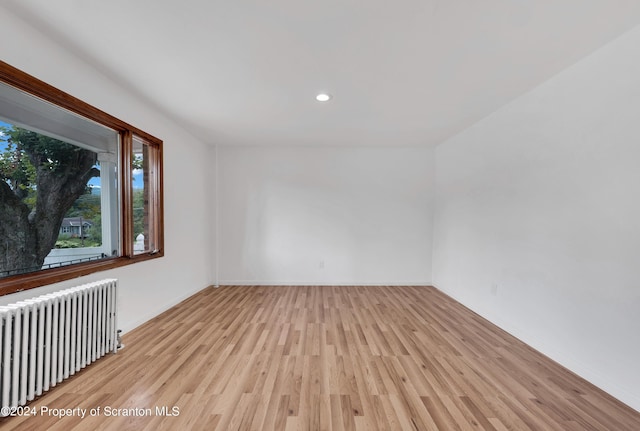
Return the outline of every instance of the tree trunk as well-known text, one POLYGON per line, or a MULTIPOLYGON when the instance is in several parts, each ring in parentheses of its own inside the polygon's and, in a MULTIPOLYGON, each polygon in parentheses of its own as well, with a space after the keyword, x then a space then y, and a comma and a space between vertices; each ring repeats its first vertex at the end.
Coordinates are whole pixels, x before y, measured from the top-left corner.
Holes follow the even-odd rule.
POLYGON ((0 277, 35 271, 41 269, 45 259, 55 245, 64 216, 78 198, 85 192, 88 181, 93 177, 99 176, 99 170, 95 168, 97 154, 88 150, 76 149, 69 155, 70 159, 60 168, 53 170, 43 161, 45 155, 34 153, 29 154, 33 164, 36 168, 36 189, 37 195, 35 207, 31 211, 14 190, 5 181, 0 181, 0 277))
POLYGON ((39 269, 43 262, 39 260, 36 251, 37 238, 36 233, 31 227, 29 220, 29 209, 13 192, 5 182, 0 182, 0 277, 14 275, 39 269))

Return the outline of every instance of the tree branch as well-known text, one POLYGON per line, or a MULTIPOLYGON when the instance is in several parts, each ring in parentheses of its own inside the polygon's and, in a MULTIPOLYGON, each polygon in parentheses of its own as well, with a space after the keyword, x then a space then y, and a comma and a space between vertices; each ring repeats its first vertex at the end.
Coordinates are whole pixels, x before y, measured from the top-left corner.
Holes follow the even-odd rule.
POLYGON ((20 197, 16 195, 11 187, 4 181, 0 180, 0 206, 7 206, 16 207, 20 206, 27 207, 22 201, 20 197))

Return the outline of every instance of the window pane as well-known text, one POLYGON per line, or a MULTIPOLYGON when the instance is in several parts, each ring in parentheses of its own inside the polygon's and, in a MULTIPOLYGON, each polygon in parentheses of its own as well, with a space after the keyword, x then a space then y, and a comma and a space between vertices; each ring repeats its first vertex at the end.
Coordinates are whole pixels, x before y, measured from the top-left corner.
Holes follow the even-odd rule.
POLYGON ((98 140, 77 131, 83 120, 87 123, 85 130, 97 131, 104 138, 102 142, 118 143, 118 133, 105 127, 63 110, 31 96, 25 95, 18 115, 11 115, 4 99, 4 86, 0 91, 3 110, 0 120, 0 278, 105 258, 120 253, 117 237, 118 223, 116 165, 117 157, 111 144, 99 144, 98 140), (56 117, 57 127, 55 133, 42 130, 42 120, 37 128, 29 125, 29 107, 40 109, 43 105, 53 113, 56 108, 62 113, 56 117), (64 123, 70 118, 75 119, 67 125, 74 138, 65 138, 64 123), (75 138, 87 136, 87 144, 78 143, 75 138), (19 125, 7 118, 20 116, 19 125), (105 194, 103 185, 107 185, 105 194))
POLYGON ((133 167, 132 178, 133 200, 133 210, 134 254, 149 253, 157 252, 159 247, 158 240, 158 197, 159 189, 158 176, 157 149, 140 137, 134 136, 133 141, 133 167))

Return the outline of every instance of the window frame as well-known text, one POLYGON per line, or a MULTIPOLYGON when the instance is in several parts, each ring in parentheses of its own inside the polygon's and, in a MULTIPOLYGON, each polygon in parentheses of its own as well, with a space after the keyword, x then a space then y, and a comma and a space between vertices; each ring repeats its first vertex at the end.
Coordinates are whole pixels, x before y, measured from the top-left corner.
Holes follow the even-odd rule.
POLYGON ((0 278, 0 296, 18 292, 92 274, 97 272, 158 258, 164 256, 163 149, 163 141, 99 109, 0 60, 0 81, 8 85, 117 131, 120 135, 120 168, 117 173, 121 188, 120 199, 120 208, 121 226, 120 231, 121 255, 96 261, 75 264, 28 273, 0 278), (134 254, 132 238, 133 232, 133 221, 132 152, 134 134, 151 144, 156 152, 154 159, 157 164, 154 168, 159 173, 155 191, 157 200, 154 212, 158 218, 152 222, 157 229, 158 246, 150 252, 134 254))

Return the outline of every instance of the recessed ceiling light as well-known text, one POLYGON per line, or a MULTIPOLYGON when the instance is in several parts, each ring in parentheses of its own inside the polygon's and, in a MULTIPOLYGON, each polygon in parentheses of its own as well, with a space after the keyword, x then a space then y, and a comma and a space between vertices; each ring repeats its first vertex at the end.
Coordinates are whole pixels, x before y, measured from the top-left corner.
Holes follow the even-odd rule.
POLYGON ((329 94, 325 93, 321 93, 316 96, 316 100, 320 102, 326 102, 328 101, 333 97, 329 94))

